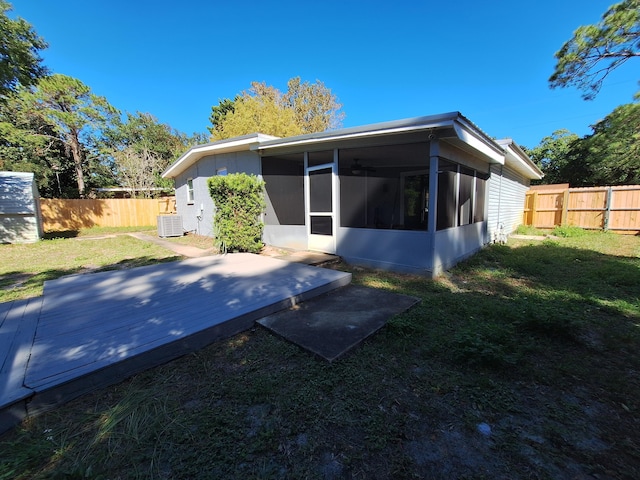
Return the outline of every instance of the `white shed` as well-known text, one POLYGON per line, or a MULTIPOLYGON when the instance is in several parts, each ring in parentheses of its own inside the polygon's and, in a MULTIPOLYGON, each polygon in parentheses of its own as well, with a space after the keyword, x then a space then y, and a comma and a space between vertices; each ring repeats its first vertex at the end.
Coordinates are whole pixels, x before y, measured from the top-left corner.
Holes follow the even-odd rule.
POLYGON ((0 172, 0 243, 25 243, 37 241, 43 233, 38 191, 33 172, 0 172))

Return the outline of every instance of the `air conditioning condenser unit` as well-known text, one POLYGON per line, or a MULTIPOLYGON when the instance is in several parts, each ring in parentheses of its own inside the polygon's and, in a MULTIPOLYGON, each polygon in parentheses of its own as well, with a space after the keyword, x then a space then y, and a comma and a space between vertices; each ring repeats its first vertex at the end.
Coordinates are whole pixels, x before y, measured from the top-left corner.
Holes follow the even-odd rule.
POLYGON ((178 215, 159 215, 157 219, 158 237, 178 237, 184 235, 182 216, 178 215))

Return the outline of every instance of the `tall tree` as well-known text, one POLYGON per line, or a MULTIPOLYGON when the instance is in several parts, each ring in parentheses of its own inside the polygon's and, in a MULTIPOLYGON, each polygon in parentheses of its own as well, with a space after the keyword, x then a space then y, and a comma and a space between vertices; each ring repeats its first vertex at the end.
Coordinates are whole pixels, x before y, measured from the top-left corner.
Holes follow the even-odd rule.
POLYGON ((294 77, 288 81, 288 89, 283 98, 286 106, 294 111, 297 123, 305 133, 319 132, 339 128, 342 123, 345 114, 339 111, 342 107, 334 93, 319 80, 312 84, 307 81, 301 82, 300 77, 294 77))
POLYGON ((619 106, 602 120, 592 127, 593 133, 585 137, 580 143, 584 161, 588 166, 590 172, 589 185, 611 185, 640 184, 640 100, 632 103, 619 106))
POLYGON ((625 0, 610 7, 605 13, 598 24, 582 26, 575 31, 573 37, 563 45, 555 55, 557 62, 554 72, 549 80, 551 88, 574 86, 583 91, 583 99, 592 100, 598 93, 604 80, 610 72, 631 59, 640 57, 640 0, 625 0))
POLYGON ((235 103, 233 111, 226 114, 222 122, 212 134, 211 140, 220 140, 257 132, 280 137, 286 137, 300 134, 304 132, 296 122, 294 111, 282 106, 279 98, 274 98, 269 95, 257 95, 250 93, 244 93, 235 103))
POLYGON ((553 134, 542 139, 539 145, 527 151, 530 157, 544 172, 543 183, 548 184, 563 183, 568 182, 567 175, 568 167, 573 157, 573 153, 576 143, 580 141, 580 136, 565 129, 554 131, 553 134))
MULTIPOLYGON (((93 94, 90 88, 77 79, 59 74, 54 74, 39 81, 35 89, 29 90, 24 90, 21 94, 25 107, 32 115, 40 118, 42 122, 51 126, 56 134, 52 137, 59 139, 63 143, 66 152, 73 165, 79 197, 84 197, 86 188, 85 172, 88 162, 86 152, 89 145, 95 142, 95 136, 97 132, 107 127, 114 119, 118 112, 104 97, 93 94)), ((47 135, 39 132, 38 135, 47 135)))
POLYGON ((299 76, 288 80, 288 90, 284 94, 274 87, 262 82, 253 82, 250 89, 241 93, 233 100, 225 99, 220 101, 219 105, 212 107, 212 114, 210 118, 213 126, 208 128, 212 135, 212 140, 217 140, 257 132, 279 136, 287 136, 304 133, 312 133, 337 128, 341 125, 344 115, 340 110, 342 106, 335 95, 320 80, 315 83, 302 82, 299 76))
POLYGON ((63 143, 59 140, 53 127, 42 118, 34 115, 25 108, 23 95, 16 94, 8 95, 0 105, 0 170, 21 171, 35 172, 39 190, 41 196, 50 197, 66 196, 71 193, 69 187, 74 187, 65 180, 72 177, 73 171, 66 171, 67 162, 63 143))
POLYGON ((619 106, 602 120, 592 127, 592 133, 581 138, 565 130, 561 130, 543 139, 539 145, 529 151, 530 157, 539 164, 545 174, 544 183, 567 183, 575 187, 583 186, 640 184, 640 101, 619 106))
POLYGON ((4 0, 0 0, 0 98, 4 98, 19 85, 27 86, 32 84, 47 73, 47 69, 43 65, 39 52, 47 47, 46 43, 33 29, 30 24, 21 18, 10 19, 7 14, 11 9, 11 5, 4 0))
POLYGON ((132 190, 133 194, 148 197, 152 196, 151 187, 168 187, 165 180, 161 179, 160 175, 168 165, 184 151, 189 139, 182 134, 173 130, 169 125, 159 123, 155 117, 148 113, 137 112, 136 114, 127 113, 126 121, 117 120, 112 128, 107 129, 104 133, 104 151, 114 159, 114 167, 120 184, 132 190))
POLYGON ((219 99, 219 104, 212 107, 212 112, 209 118, 212 126, 207 128, 213 137, 215 136, 217 131, 221 129, 225 116, 229 113, 233 113, 235 109, 235 102, 240 98, 237 96, 232 100, 228 98, 223 99, 219 99))

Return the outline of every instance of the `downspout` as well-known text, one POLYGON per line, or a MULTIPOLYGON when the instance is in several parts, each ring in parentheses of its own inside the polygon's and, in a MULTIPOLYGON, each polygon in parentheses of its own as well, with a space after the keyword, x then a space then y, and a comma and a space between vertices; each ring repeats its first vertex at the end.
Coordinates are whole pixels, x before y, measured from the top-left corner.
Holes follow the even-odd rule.
POLYGON ((500 165, 500 174, 498 198, 497 212, 497 216, 496 229, 493 234, 492 242, 494 243, 497 241, 501 240, 504 234, 500 219, 501 211, 502 182, 503 178, 503 171, 504 165, 500 165))

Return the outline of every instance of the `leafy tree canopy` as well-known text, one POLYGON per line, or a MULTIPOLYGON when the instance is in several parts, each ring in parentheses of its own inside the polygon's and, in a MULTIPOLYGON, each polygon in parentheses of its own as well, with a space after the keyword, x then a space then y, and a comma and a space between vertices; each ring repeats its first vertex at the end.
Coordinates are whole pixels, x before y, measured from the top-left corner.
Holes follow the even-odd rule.
POLYGON ((342 107, 335 95, 319 80, 312 84, 307 81, 301 82, 300 76, 288 80, 288 89, 283 98, 285 106, 294 111, 297 124, 301 127, 304 133, 312 133, 335 129, 340 127, 344 118, 344 113, 339 111, 342 107))
POLYGON ((34 88, 24 88, 19 91, 17 104, 21 110, 21 115, 28 117, 31 125, 45 125, 47 130, 33 130, 28 126, 21 135, 33 138, 41 137, 54 143, 61 142, 66 154, 65 160, 73 165, 78 195, 84 196, 87 184, 86 174, 92 159, 87 157, 87 151, 90 146, 95 146, 97 134, 116 118, 118 111, 107 102, 106 98, 93 94, 90 88, 77 79, 59 74, 40 79, 34 88))
POLYGON ((543 138, 538 146, 532 149, 528 150, 528 154, 533 161, 539 166, 544 173, 543 181, 547 184, 565 183, 566 170, 569 160, 571 151, 575 143, 581 139, 578 135, 565 129, 561 129, 554 132, 549 136, 543 138))
POLYGON ((593 127, 593 133, 582 140, 580 145, 586 162, 591 173, 590 184, 598 185, 625 184, 631 185, 640 184, 640 100, 636 102, 619 106, 611 113, 593 127))
POLYGON ((235 102, 234 111, 226 114, 223 121, 212 136, 211 140, 220 140, 257 132, 282 137, 297 135, 303 133, 301 128, 296 124, 294 111, 284 108, 271 98, 264 96, 245 95, 235 102))
POLYGON ((7 14, 11 9, 11 5, 4 0, 0 0, 0 98, 3 98, 16 89, 18 85, 28 86, 34 83, 38 79, 47 74, 47 69, 43 66, 39 52, 47 47, 46 42, 38 36, 29 23, 20 18, 10 19, 7 14))
POLYGON ((161 174, 167 166, 183 152, 189 142, 185 135, 173 130, 169 125, 159 123, 157 119, 151 114, 138 112, 135 114, 127 113, 126 122, 119 119, 115 121, 112 127, 104 131, 103 152, 113 159, 113 169, 120 184, 130 189, 135 195, 149 197, 153 195, 152 187, 168 187, 172 186, 171 182, 161 178, 161 174))
POLYGON ((574 86, 583 91, 583 98, 589 100, 594 99, 601 87, 604 80, 610 72, 629 60, 640 56, 640 0, 625 0, 612 6, 607 10, 598 24, 582 26, 575 31, 573 37, 563 45, 555 55, 557 62, 554 72, 549 80, 551 88, 574 86))
POLYGON ((541 168, 545 174, 543 182, 547 184, 568 183, 573 186, 640 184, 640 102, 637 101, 629 104, 621 105, 594 126, 591 134, 581 138, 575 134, 564 130, 556 131, 550 136, 544 138, 539 145, 529 151, 529 155, 541 168))
POLYGON ((212 107, 212 114, 210 118, 212 125, 209 129, 213 141, 258 132, 281 137, 327 130, 337 128, 341 125, 344 115, 340 110, 342 106, 335 95, 320 80, 315 83, 302 82, 298 76, 289 80, 288 89, 284 94, 274 87, 262 82, 253 82, 250 89, 236 96, 234 100, 226 99, 220 100, 219 105, 212 107))
POLYGON ((235 102, 239 100, 241 96, 237 96, 232 100, 228 98, 223 99, 219 99, 219 104, 212 107, 212 113, 210 117, 211 127, 208 127, 209 132, 214 136, 217 130, 222 128, 222 124, 225 116, 229 113, 233 113, 235 109, 235 102))
POLYGON ((75 188, 75 182, 66 181, 73 179, 73 168, 69 171, 63 171, 66 164, 66 156, 64 145, 58 138, 53 126, 40 117, 34 115, 25 108, 23 97, 17 94, 7 96, 4 102, 0 102, 0 170, 35 172, 40 195, 47 197, 58 196, 70 196, 75 188))

